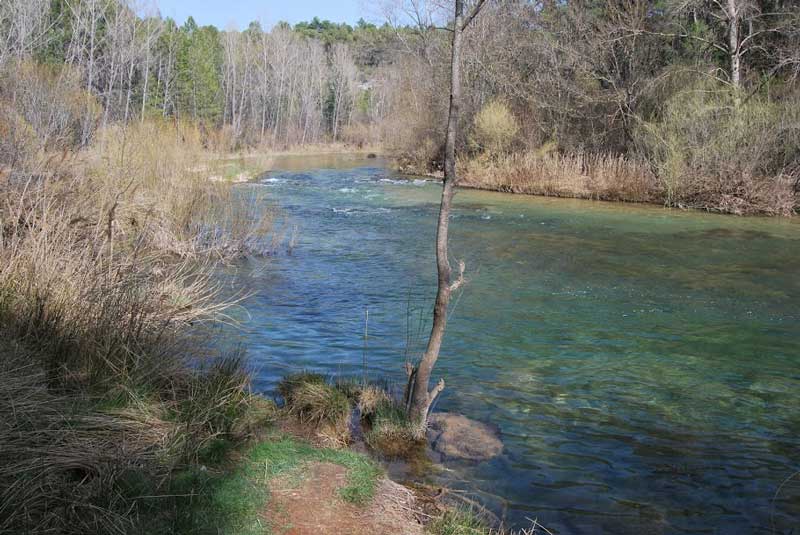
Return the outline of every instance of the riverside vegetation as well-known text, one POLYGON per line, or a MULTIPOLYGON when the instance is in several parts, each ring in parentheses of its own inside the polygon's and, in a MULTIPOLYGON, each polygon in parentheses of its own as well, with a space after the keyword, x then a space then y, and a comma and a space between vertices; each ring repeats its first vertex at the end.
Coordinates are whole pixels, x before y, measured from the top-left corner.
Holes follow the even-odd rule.
MULTIPOLYGON (((489 0, 464 37, 462 60, 463 88, 456 152, 465 169, 463 185, 513 192, 659 204, 738 214, 792 215, 797 209, 800 172, 800 10, 790 0, 730 0, 722 2, 576 0, 532 2, 489 0)), ((375 2, 383 25, 360 21, 354 26, 315 19, 294 25, 279 23, 269 30, 252 21, 243 31, 198 25, 191 17, 182 25, 153 11, 138 12, 121 0, 9 0, 0 7, 0 54, 6 98, 0 112, 3 160, 13 159, 20 145, 78 143, 86 146, 97 126, 156 117, 197 120, 206 146, 224 151, 252 148, 284 150, 308 144, 344 143, 354 147, 382 146, 405 171, 436 174, 442 172, 450 77, 450 32, 444 29, 453 11, 441 2, 375 2), (51 93, 33 90, 42 76, 55 80, 51 93), (74 118, 78 126, 67 134, 61 127, 74 118), (54 92, 62 96, 55 107, 49 97, 54 92)))
MULTIPOLYGON (((285 416, 272 402, 250 392, 248 371, 242 355, 219 355, 204 341, 204 326, 226 318, 225 311, 238 301, 222 298, 212 273, 216 264, 233 262, 242 255, 261 255, 273 251, 272 212, 254 211, 256 200, 233 192, 229 183, 208 178, 230 174, 229 163, 204 149, 195 124, 153 120, 127 126, 111 125, 97 132, 93 144, 76 152, 34 153, 3 174, 2 239, 0 243, 0 320, 3 324, 0 345, 0 531, 33 533, 260 533, 269 528, 271 518, 264 513, 273 479, 302 476, 315 463, 331 463, 345 468, 348 483, 337 491, 339 498, 360 508, 370 504, 383 473, 369 457, 342 449, 348 441, 346 430, 356 389, 330 388, 318 377, 287 379, 285 416), (300 419, 327 439, 316 447, 282 433, 274 424, 284 418, 300 419)), ((357 398, 362 414, 378 414, 391 403, 381 389, 362 389, 357 398)), ((460 519, 463 514, 438 520, 433 532, 460 519)))
MULTIPOLYGON (((421 437, 407 422, 404 407, 381 389, 329 384, 319 376, 291 377, 283 384, 284 410, 249 390, 249 375, 242 355, 218 355, 203 336, 238 300, 222 297, 213 270, 244 256, 269 254, 276 247, 272 213, 228 184, 264 168, 264 160, 224 160, 236 152, 267 152, 324 143, 385 147, 405 169, 428 173, 441 171, 450 55, 448 32, 438 29, 441 14, 434 5, 412 2, 406 25, 335 24, 318 20, 264 31, 257 22, 240 32, 140 15, 127 2, 116 0, 13 0, 0 4, 0 490, 0 531, 37 533, 242 532, 264 530, 262 513, 272 479, 315 462, 330 462, 348 469, 342 500, 363 505, 372 499, 382 472, 368 458, 345 450, 353 406, 358 408, 368 446, 394 456, 388 445, 411 445, 421 437), (316 448, 273 429, 273 423, 288 416, 310 426, 325 445, 316 448)), ((667 204, 732 213, 790 215, 797 211, 799 178, 798 11, 781 0, 705 5, 631 0, 621 7, 617 2, 490 2, 465 37, 463 125, 453 143, 465 170, 464 185, 526 193, 667 204)), ((434 534, 487 532, 471 514, 448 511, 427 525, 434 534)))
MULTIPOLYGON (((230 185, 266 168, 269 159, 234 156, 229 134, 197 119, 147 110, 135 118, 130 114, 133 89, 100 93, 90 71, 121 59, 107 40, 87 65, 55 64, 42 57, 54 36, 19 33, 45 3, 3 3, 0 107, 0 409, 0 531, 26 533, 263 533, 271 522, 264 512, 272 479, 289 474, 302 475, 310 463, 332 463, 346 468, 348 483, 338 492, 341 499, 361 507, 370 502, 381 479, 381 470, 368 457, 343 450, 311 446, 273 429, 280 413, 273 403, 251 392, 245 358, 238 354, 218 354, 207 340, 209 326, 227 319, 226 312, 239 298, 224 297, 214 274, 217 267, 247 256, 270 254, 277 247, 272 214, 256 195, 230 185)), ((131 16, 121 5, 107 3, 102 17, 131 16)), ((289 414, 326 420, 321 416, 288 405, 289 414)), ((121 71, 112 66, 107 82, 113 88, 121 71)), ((92 7, 63 3, 49 7, 92 7)))

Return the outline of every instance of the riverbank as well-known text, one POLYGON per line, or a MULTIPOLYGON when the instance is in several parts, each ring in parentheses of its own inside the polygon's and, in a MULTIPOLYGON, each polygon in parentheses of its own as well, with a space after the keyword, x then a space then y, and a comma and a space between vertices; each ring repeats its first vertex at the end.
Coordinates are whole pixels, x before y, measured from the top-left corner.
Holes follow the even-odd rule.
MULTIPOLYGON (((0 188, 8 200, 0 209, 0 531, 32 533, 263 533, 285 521, 296 526, 301 519, 281 517, 288 509, 305 516, 309 509, 347 515, 316 524, 313 533, 339 532, 342 525, 360 525, 364 532, 422 533, 413 507, 405 502, 412 492, 388 481, 379 466, 363 454, 311 445, 277 430, 275 404, 251 392, 248 367, 243 355, 218 351, 203 326, 228 321, 227 312, 241 297, 222 298, 214 270, 245 256, 256 258, 268 252, 273 213, 258 199, 241 199, 228 185, 269 169, 271 155, 221 155, 205 149, 194 126, 155 121, 103 129, 89 148, 60 155, 30 154, 0 175, 0 188), (293 484, 305 478, 315 483, 297 495, 293 484)), ((326 153, 352 152, 349 148, 332 147, 326 153)))
POLYGON ((206 156, 206 163, 194 166, 191 170, 206 173, 212 181, 235 183, 243 183, 254 179, 261 174, 271 171, 282 165, 282 161, 306 157, 311 158, 351 156, 355 158, 373 158, 382 153, 382 148, 377 146, 361 146, 339 143, 330 143, 326 144, 314 144, 290 148, 277 149, 266 147, 261 150, 250 150, 233 153, 211 153, 206 156))
MULTIPOLYGON (((670 181, 659 178, 648 164, 627 157, 585 153, 569 154, 522 152, 495 157, 481 156, 462 159, 459 163, 459 187, 472 189, 538 196, 650 204, 736 215, 760 215, 789 217, 795 215, 800 204, 800 192, 796 180, 787 175, 768 178, 738 177, 712 179, 686 178, 670 181)), ((429 176, 441 179, 441 173, 429 176)))
MULTIPOLYGON (((275 408, 261 421, 260 428, 251 439, 229 450, 221 458, 209 458, 203 463, 183 470, 174 478, 169 490, 149 513, 149 518, 140 527, 147 532, 174 533, 309 535, 327 534, 370 535, 378 533, 410 535, 526 535, 544 532, 541 526, 517 532, 489 528, 489 517, 475 509, 456 506, 445 501, 446 489, 423 486, 408 487, 390 480, 383 466, 366 452, 353 450, 343 445, 335 448, 325 446, 318 429, 298 420, 290 410, 275 408)), ((268 405, 272 403, 262 399, 258 405, 268 405)))

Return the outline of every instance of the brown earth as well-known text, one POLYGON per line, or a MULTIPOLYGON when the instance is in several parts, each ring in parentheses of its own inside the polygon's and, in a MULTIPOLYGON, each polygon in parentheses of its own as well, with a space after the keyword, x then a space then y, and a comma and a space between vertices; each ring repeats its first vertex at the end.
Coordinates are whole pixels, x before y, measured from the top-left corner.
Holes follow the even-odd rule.
POLYGON ((385 478, 378 482, 374 498, 369 505, 361 507, 342 501, 338 491, 347 484, 347 468, 336 464, 319 462, 310 464, 303 478, 287 476, 273 480, 270 485, 270 500, 266 515, 273 531, 277 535, 423 535, 423 528, 416 516, 417 509, 413 493, 406 488, 385 478))

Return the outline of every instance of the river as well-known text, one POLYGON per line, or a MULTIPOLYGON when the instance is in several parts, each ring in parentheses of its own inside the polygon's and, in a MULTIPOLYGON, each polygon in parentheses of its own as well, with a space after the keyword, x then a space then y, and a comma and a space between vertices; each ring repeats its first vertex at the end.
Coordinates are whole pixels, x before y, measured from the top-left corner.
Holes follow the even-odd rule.
MULTIPOLYGON (((443 350, 433 377, 445 377, 448 386, 435 407, 499 425, 506 450, 499 458, 483 463, 449 462, 433 479, 470 492, 516 527, 534 518, 554 533, 785 533, 800 528, 800 476, 788 480, 800 467, 800 225, 796 220, 729 217, 655 207, 459 191, 451 226, 451 256, 465 261, 469 283, 454 300, 443 350)), ((244 304, 249 313, 238 336, 256 370, 255 389, 270 394, 283 373, 304 369, 402 384, 404 358, 419 355, 426 338, 435 282, 434 233, 441 185, 400 177, 377 160, 329 156, 280 159, 277 169, 242 187, 265 190, 271 202, 280 207, 284 229, 296 228, 294 245, 265 260, 250 259, 239 268, 238 282, 254 293, 244 304)))

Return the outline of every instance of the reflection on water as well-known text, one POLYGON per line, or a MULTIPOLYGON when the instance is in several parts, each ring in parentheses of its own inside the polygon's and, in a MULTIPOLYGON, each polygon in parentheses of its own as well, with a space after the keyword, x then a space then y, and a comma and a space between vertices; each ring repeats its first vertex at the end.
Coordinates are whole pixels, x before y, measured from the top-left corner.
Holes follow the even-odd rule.
MULTIPOLYGON (((790 481, 775 495, 782 481, 800 469, 800 226, 796 221, 734 218, 643 207, 463 191, 458 194, 452 228, 452 254, 467 263, 471 282, 456 300, 437 372, 449 385, 435 409, 456 411, 500 425, 506 448, 503 456, 482 464, 452 463, 433 477, 473 492, 514 525, 533 517, 557 533, 785 533, 800 526, 800 481, 790 481)), ((255 386, 268 393, 287 370, 306 368, 331 374, 360 375, 363 371, 365 310, 370 314, 365 366, 371 377, 401 382, 404 355, 419 353, 434 290, 433 238, 439 190, 437 184, 404 180, 374 160, 298 157, 244 188, 268 188, 272 201, 283 207, 288 223, 300 227, 294 252, 245 265, 240 278, 256 294, 246 304, 250 316, 240 336, 258 372, 255 386)))

